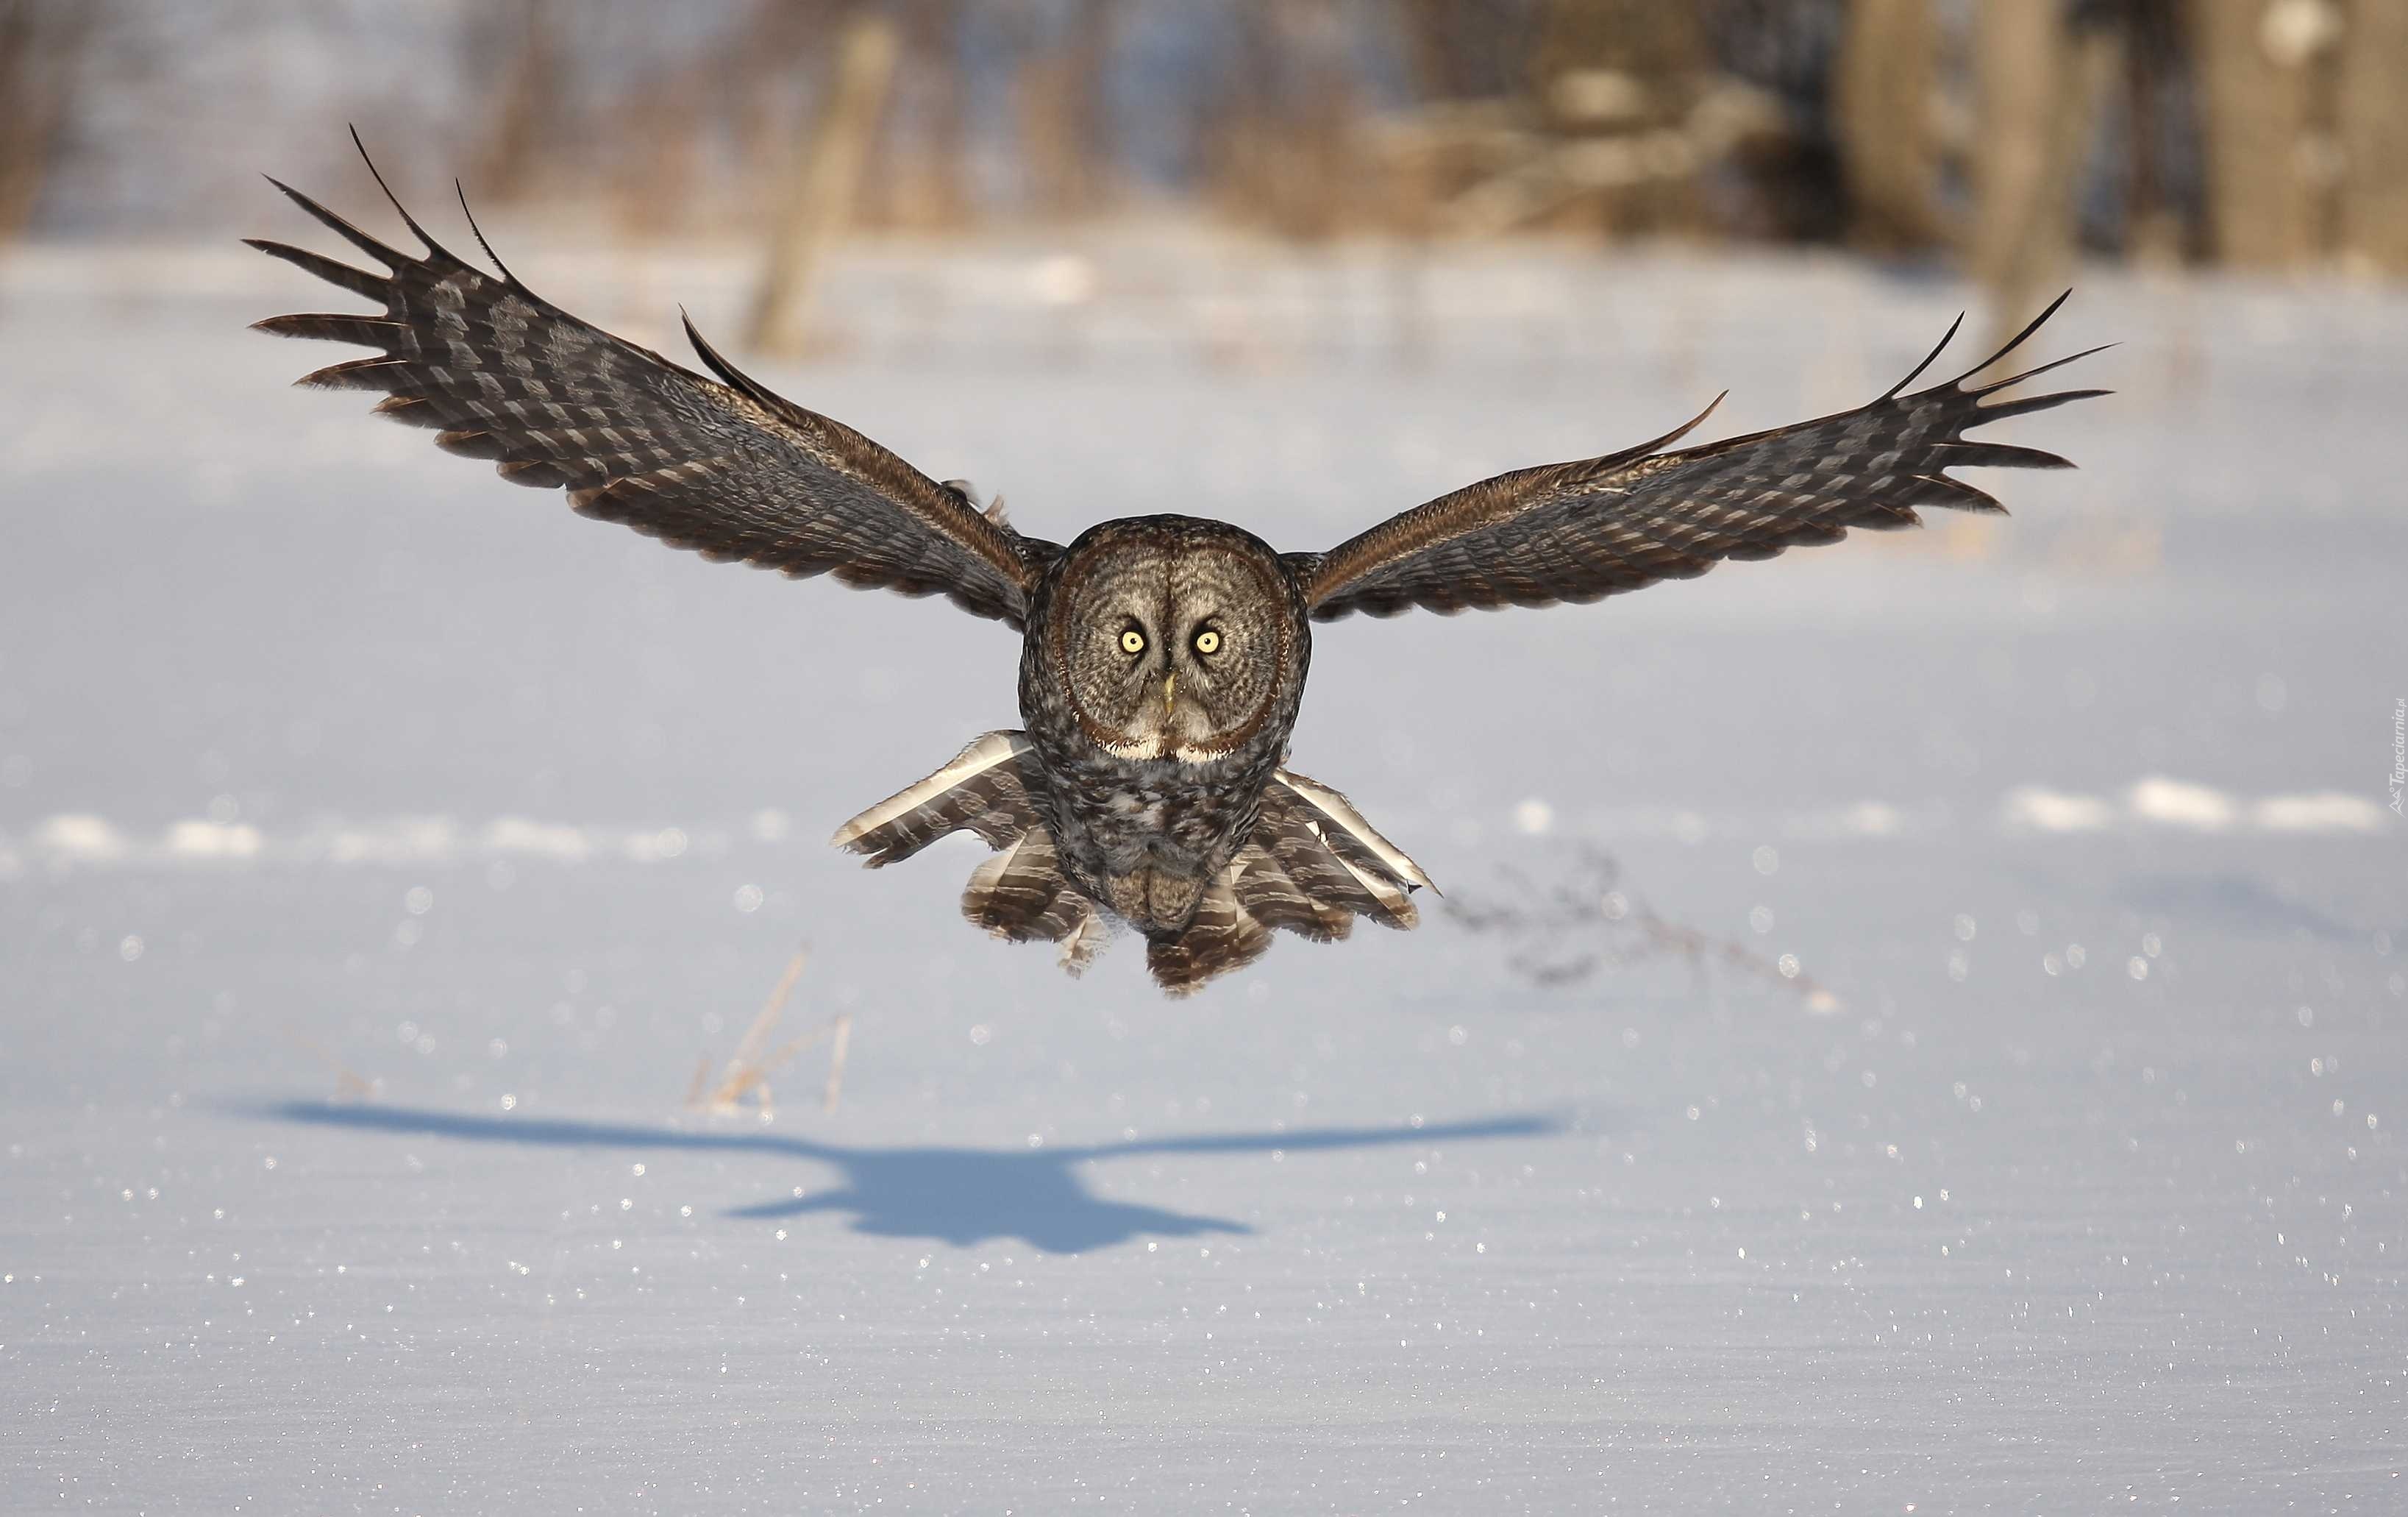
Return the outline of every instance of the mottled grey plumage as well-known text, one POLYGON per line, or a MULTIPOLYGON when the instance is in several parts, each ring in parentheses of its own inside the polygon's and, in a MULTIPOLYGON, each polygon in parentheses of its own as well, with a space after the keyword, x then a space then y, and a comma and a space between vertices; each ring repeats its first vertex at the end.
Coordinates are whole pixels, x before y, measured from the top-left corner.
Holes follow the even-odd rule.
POLYGON ((1028 736, 1050 782, 1036 802, 1051 827, 1063 869, 1079 889, 1158 944, 1183 932, 1206 889, 1224 873, 1256 824, 1264 787, 1285 756, 1310 663, 1310 627, 1298 588, 1268 544, 1229 525, 1175 515, 1108 522, 1079 538, 1040 581, 1034 597, 1021 661, 1020 703, 1028 736))
POLYGON ((2021 344, 2060 304, 1959 380, 1906 394, 1956 330, 1889 393, 1857 411, 1681 452, 1663 452, 1713 412, 1636 449, 1500 475, 1409 511, 1326 553, 1283 555, 1227 524, 1167 514, 1105 522, 1065 547, 1021 535, 955 485, 936 483, 858 433, 773 395, 686 331, 715 381, 601 331, 542 300, 507 273, 489 276, 443 250, 394 201, 424 254, 401 253, 280 183, 293 200, 389 271, 371 273, 275 241, 251 244, 381 306, 380 313, 281 316, 256 324, 271 333, 357 342, 381 354, 316 371, 301 383, 382 391, 378 412, 436 429, 446 450, 490 460, 512 482, 566 489, 574 508, 715 557, 953 601, 1022 630, 1021 730, 985 734, 940 771, 847 822, 834 840, 880 867, 965 830, 995 848, 964 891, 964 915, 998 937, 1055 942, 1074 974, 1091 960, 1116 917, 1142 933, 1155 979, 1177 994, 1260 957, 1276 930, 1323 941, 1345 937, 1356 917, 1410 929, 1426 875, 1333 790, 1283 768, 1311 660, 1311 622, 1348 614, 1581 602, 1867 528, 1914 526, 1917 506, 1999 512, 1995 499, 1944 473, 1955 466, 2068 467, 2054 454, 1964 440, 1969 428, 2106 392, 2084 390, 1984 402, 2057 363, 1985 386, 1966 382, 2021 344))

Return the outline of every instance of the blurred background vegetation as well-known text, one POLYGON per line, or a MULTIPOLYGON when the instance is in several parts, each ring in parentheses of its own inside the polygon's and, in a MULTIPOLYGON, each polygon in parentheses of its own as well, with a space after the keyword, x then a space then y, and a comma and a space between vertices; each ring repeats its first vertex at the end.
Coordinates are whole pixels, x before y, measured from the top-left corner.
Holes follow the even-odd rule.
POLYGON ((355 120, 383 160, 421 186, 458 174, 480 205, 529 204, 614 239, 747 238, 770 249, 752 317, 755 346, 791 346, 816 257, 838 238, 867 233, 950 237, 1005 227, 1185 214, 1294 243, 1554 238, 1820 245, 1963 269, 2020 308, 2082 256, 2380 278, 2408 274, 2408 5, 2398 0, 438 0, 400 6, 339 0, 0 0, 0 239, 120 238, 225 230, 257 216, 251 170, 303 180, 349 150, 334 124, 355 120))

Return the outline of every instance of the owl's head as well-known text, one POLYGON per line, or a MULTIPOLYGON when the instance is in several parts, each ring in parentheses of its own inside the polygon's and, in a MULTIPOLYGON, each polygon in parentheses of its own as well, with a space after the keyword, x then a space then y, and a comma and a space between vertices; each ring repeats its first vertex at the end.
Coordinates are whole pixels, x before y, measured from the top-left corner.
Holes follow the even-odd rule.
POLYGON ((1268 544, 1237 527, 1191 518, 1160 516, 1112 521, 1071 544, 1049 596, 1036 653, 1090 739, 1122 758, 1211 762, 1269 731, 1283 742, 1298 702, 1309 650, 1308 623, 1293 583, 1268 544))

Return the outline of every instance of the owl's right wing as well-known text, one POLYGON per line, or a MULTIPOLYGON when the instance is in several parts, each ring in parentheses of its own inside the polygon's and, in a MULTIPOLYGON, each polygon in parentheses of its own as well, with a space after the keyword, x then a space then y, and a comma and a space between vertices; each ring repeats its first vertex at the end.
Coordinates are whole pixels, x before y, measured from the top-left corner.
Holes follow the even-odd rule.
POLYGON ((688 337, 722 384, 593 326, 537 296, 506 271, 494 278, 439 247, 394 199, 394 206, 427 252, 417 258, 386 245, 281 182, 279 190, 391 272, 364 270, 284 243, 248 238, 251 245, 381 306, 380 313, 281 315, 255 324, 271 334, 353 342, 382 353, 314 371, 300 383, 384 392, 377 412, 438 431, 438 447, 493 462, 506 480, 540 487, 566 487, 574 509, 719 560, 738 559, 802 578, 830 572, 842 583, 919 596, 942 593, 976 614, 1022 626, 1034 587, 1059 547, 1023 536, 856 431, 784 400, 731 367, 687 325, 688 337))
POLYGON ((1995 498, 1944 472, 1958 466, 2070 468, 2065 459, 2032 448, 1965 440, 1968 429, 2107 392, 2081 389, 1984 403, 1985 397, 2086 354, 2080 354, 1986 385, 1967 383, 2020 345, 2064 302, 2063 295, 2002 349, 1956 380, 1909 394, 1905 388, 1935 360, 1957 328, 1887 395, 1851 412, 1679 452, 1658 452, 1703 422, 1714 406, 1666 436, 1604 457, 1519 470, 1476 484, 1399 515, 1326 553, 1284 556, 1303 585, 1310 614, 1324 622, 1358 611, 1385 617, 1417 606, 1440 612, 1590 601, 1664 580, 1695 577, 1724 559, 1762 559, 1792 546, 1837 542, 1851 527, 1885 529, 1918 525, 1918 506, 2000 512, 1995 498))

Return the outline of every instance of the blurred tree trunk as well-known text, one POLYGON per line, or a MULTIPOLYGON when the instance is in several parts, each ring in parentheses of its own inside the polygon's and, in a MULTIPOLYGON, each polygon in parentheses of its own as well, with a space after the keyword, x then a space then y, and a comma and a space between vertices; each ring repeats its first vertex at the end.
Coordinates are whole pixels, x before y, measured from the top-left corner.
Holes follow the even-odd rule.
POLYGON ((971 220, 971 196, 968 182, 968 120, 966 106, 970 84, 958 45, 963 17, 962 0, 919 0, 912 30, 915 51, 933 87, 927 138, 922 155, 924 224, 956 229, 971 220))
POLYGON ((1976 204, 1968 263, 1991 295, 1993 325, 2012 331, 2044 291, 2068 277, 2075 253, 2076 194, 2100 101, 2119 75, 2120 38, 2105 26, 2069 27, 2065 9, 2052 0, 1983 0, 1976 14, 1975 52, 1978 123, 1973 166, 1976 204))
POLYGON ((638 237, 655 236, 686 223, 704 168, 701 139, 710 79, 690 65, 668 73, 640 76, 628 90, 626 100, 609 112, 617 144, 610 166, 619 221, 625 230, 638 237))
POLYGON ((2344 258, 2393 275, 2408 273, 2408 4, 2401 0, 2356 0, 2347 21, 2346 43, 2340 65, 2338 123, 2343 168, 2340 238, 2344 258))
POLYGON ((1203 120, 1199 129, 1208 191, 1221 213, 1245 224, 1277 220, 1280 129, 1281 61, 1268 7, 1275 0, 1238 0, 1234 17, 1236 35, 1231 57, 1212 73, 1201 104, 1203 120))
POLYGON ((481 194, 495 200, 518 199, 528 194, 559 137, 565 99, 564 65, 552 0, 515 0, 483 18, 487 31, 471 38, 472 49, 491 50, 498 58, 501 70, 478 167, 477 181, 481 194))
POLYGON ((898 7, 903 52, 888 105, 889 122, 877 136, 876 156, 867 172, 870 203, 863 209, 866 219, 877 224, 924 231, 959 229, 969 222, 971 199, 968 181, 968 122, 965 107, 968 87, 959 43, 963 18, 963 0, 904 0, 898 7))
POLYGON ((0 243, 22 233, 30 220, 57 152, 71 103, 81 55, 93 34, 102 0, 0 0, 0 243))
POLYGON ((2062 219, 2051 213, 2050 151, 2061 48, 2062 20, 2056 0, 1980 0, 1972 43, 1978 113, 1972 168, 1976 203, 1967 259, 1977 279, 1992 290, 2000 307, 2042 277, 2042 270, 2064 261, 2062 219))
POLYGON ((1421 98, 1426 101, 1459 101, 1524 94, 1530 83, 1530 51, 1535 38, 1530 6, 1500 6, 1497 0, 1397 0, 1395 11, 1421 98))
POLYGON ((796 144, 836 68, 832 41, 840 38, 854 9, 854 0, 762 0, 714 53, 705 54, 697 65, 715 92, 710 106, 725 119, 738 170, 736 175, 739 217, 763 227, 774 225, 783 187, 796 163, 796 144))
POLYGON ((1381 192, 1383 168, 1370 155, 1361 126, 1361 101, 1351 62, 1347 21, 1335 0, 1241 0, 1236 8, 1237 40, 1231 54, 1215 72, 1200 126, 1210 194, 1225 215, 1300 240, 1321 240, 1360 222, 1381 192))
POLYGON ((1021 72, 1016 83, 1017 107, 1034 201, 1040 210, 1057 217, 1081 217, 1101 209, 1111 195, 1108 69, 1126 9, 1123 0, 1080 0, 1067 40, 1044 49, 1021 72))
MULTIPOLYGON (((2169 267, 2180 264, 2196 241, 2171 190, 2167 147, 2170 110, 2186 98, 2179 83, 2186 74, 2180 0, 2128 0, 2125 101, 2130 178, 2125 210, 2124 254, 2143 265, 2169 267)), ((2195 114, 2185 124, 2195 133, 2195 114)))
POLYGON ((863 166, 870 154, 900 47, 897 30, 882 14, 865 11, 849 22, 841 38, 836 72, 827 86, 824 100, 796 152, 788 178, 780 195, 767 259, 747 325, 747 341, 756 351, 778 355, 804 352, 810 340, 805 321, 814 279, 827 248, 843 234, 854 212, 863 166))
MULTIPOLYGON (((2217 257, 2243 267, 2271 268, 2295 265, 2312 256, 2319 245, 2319 197, 2312 171, 2312 76, 2307 65, 2318 48, 2315 31, 2325 7, 2319 0, 2190 0, 2206 158, 2209 232, 2217 257)), ((2393 93, 2401 86, 2396 73, 2384 83, 2393 93)))
POLYGON ((1287 149, 1278 224, 1291 237, 1316 240, 1337 235, 1355 220, 1371 166, 1362 160, 1359 128, 1362 104, 1352 68, 1346 22, 1335 0, 1291 0, 1283 11, 1281 44, 1293 70, 1283 128, 1287 149))
POLYGON ((1855 0, 1848 9, 1835 80, 1835 134, 1840 141, 1850 199, 1851 235, 1858 245, 1880 252, 1927 248, 1941 240, 1942 225, 1935 200, 1939 183, 1940 148, 1933 116, 1940 39, 1931 0, 1855 0))

